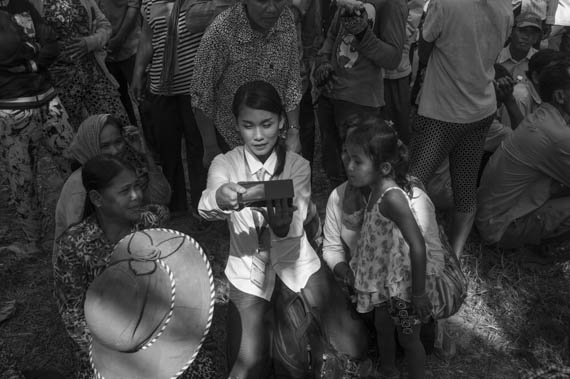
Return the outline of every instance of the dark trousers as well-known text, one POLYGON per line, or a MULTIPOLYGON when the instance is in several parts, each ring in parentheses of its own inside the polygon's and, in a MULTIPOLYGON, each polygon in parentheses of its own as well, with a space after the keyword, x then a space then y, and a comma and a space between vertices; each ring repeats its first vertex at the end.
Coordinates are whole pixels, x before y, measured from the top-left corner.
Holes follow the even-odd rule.
POLYGON ((300 129, 299 134, 301 145, 301 152, 303 157, 309 161, 312 167, 314 157, 315 141, 315 110, 313 104, 311 93, 311 85, 304 93, 300 103, 300 112, 299 117, 300 129))
POLYGON ((184 136, 185 144, 192 207, 196 210, 202 193, 206 185, 207 171, 202 164, 203 152, 202 139, 193 114, 191 104, 191 99, 189 95, 174 95, 170 96, 151 95, 149 99, 152 105, 151 112, 152 119, 151 128, 152 139, 155 145, 164 174, 172 189, 172 196, 170 206, 170 211, 187 211, 187 198, 184 171, 181 153, 182 148, 181 141, 184 136))
POLYGON ((318 121, 321 133, 322 165, 333 188, 341 184, 347 179, 341 157, 342 153, 342 146, 346 137, 346 122, 349 117, 356 115, 363 117, 380 115, 380 109, 356 104, 347 101, 332 99, 325 96, 320 96, 318 104, 317 113, 318 121))
POLYGON ((384 79, 384 95, 385 105, 382 109, 382 114, 386 120, 390 120, 394 122, 394 127, 398 133, 399 139, 407 145, 409 144, 411 131, 410 130, 410 91, 410 76, 397 79, 384 79))
POLYGON ((137 121, 133 107, 133 104, 129 92, 129 87, 133 74, 136 54, 125 60, 117 62, 111 62, 107 61, 106 65, 109 71, 117 81, 119 84, 119 92, 121 101, 124 106, 128 116, 129 120, 132 125, 137 125, 137 121))
MULTIPOLYGON (((296 294, 287 287, 277 278, 274 293, 270 301, 242 292, 230 284, 230 306, 228 314, 228 356, 231 374, 243 379, 252 378, 267 378, 272 365, 270 360, 271 342, 271 330, 274 325, 289 321, 283 319, 288 312, 284 307, 296 294)), ((330 342, 337 351, 355 358, 362 358, 367 351, 368 341, 365 324, 355 311, 328 268, 323 264, 320 269, 311 276, 303 290, 313 310, 317 314, 321 327, 329 338, 330 342)), ((275 377, 287 377, 286 373, 279 371, 279 365, 275 365, 275 377)), ((295 350, 293 342, 286 350, 295 350)), ((287 334, 292 336, 295 330, 287 334)))

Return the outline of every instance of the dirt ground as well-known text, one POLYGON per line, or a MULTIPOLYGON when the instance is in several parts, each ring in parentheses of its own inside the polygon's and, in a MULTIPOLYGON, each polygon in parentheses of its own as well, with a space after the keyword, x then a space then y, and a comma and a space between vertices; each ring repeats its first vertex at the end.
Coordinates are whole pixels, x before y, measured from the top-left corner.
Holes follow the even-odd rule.
MULTIPOLYGON (((566 365, 570 365, 570 257, 565 244, 550 246, 558 261, 550 267, 529 267, 518 259, 518 252, 507 252, 484 247, 475 232, 470 237, 462 263, 470 281, 469 296, 459 313, 448 322, 448 328, 457 344, 456 356, 446 360, 433 354, 427 357, 427 377, 447 379, 464 378, 518 378, 523 374, 551 365, 560 370, 566 365)), ((0 324, 0 379, 9 378, 12 367, 21 371, 29 378, 72 378, 76 363, 74 348, 61 323, 52 295, 51 251, 33 255, 0 253, 0 301, 16 300, 16 310, 12 317, 0 324)), ((222 276, 228 249, 228 236, 224 223, 217 223, 206 233, 195 233, 191 222, 183 218, 173 219, 169 226, 193 236, 203 247, 209 256, 216 279, 217 301, 212 332, 215 344, 208 347, 219 352, 219 378, 224 377, 224 323, 227 304, 227 280, 222 276)), ((8 190, 5 180, 0 180, 0 247, 18 240, 18 233, 12 229, 15 215, 8 203, 8 190)), ((315 167, 313 192, 322 217, 328 194, 328 185, 320 168, 315 167)), ((405 374, 405 363, 401 362, 401 371, 405 374)), ((549 378, 545 375, 534 378, 549 378)))

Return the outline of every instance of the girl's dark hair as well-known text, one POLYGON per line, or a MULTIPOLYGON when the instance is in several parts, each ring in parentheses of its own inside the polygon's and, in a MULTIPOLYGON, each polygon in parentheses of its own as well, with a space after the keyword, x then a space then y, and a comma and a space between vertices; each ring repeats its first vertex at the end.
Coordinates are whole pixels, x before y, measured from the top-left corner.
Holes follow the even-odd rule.
POLYGON ((129 170, 135 172, 134 168, 128 163, 115 156, 107 154, 100 154, 86 161, 82 169, 82 177, 83 185, 86 190, 87 194, 85 202, 84 214, 84 218, 90 215, 94 212, 95 208, 91 202, 88 193, 92 190, 100 191, 106 189, 110 185, 114 178, 124 171, 129 170))
POLYGON ((393 169, 394 180, 410 197, 412 193, 411 182, 408 173, 409 164, 408 159, 408 148, 399 140, 397 132, 381 118, 377 116, 366 116, 354 115, 346 120, 343 129, 350 130, 347 136, 345 144, 355 146, 361 148, 366 155, 370 157, 376 169, 380 169, 380 164, 384 162, 389 162, 393 169))
MULTIPOLYGON (((279 117, 285 119, 285 130, 288 129, 288 124, 285 109, 280 96, 276 89, 269 83, 261 80, 257 80, 246 83, 239 87, 234 96, 232 107, 233 113, 236 119, 244 106, 254 109, 262 110, 279 115, 279 117)), ((275 146, 275 150, 277 157, 277 164, 274 176, 280 175, 284 169, 286 153, 286 148, 282 139, 279 137, 275 146)))

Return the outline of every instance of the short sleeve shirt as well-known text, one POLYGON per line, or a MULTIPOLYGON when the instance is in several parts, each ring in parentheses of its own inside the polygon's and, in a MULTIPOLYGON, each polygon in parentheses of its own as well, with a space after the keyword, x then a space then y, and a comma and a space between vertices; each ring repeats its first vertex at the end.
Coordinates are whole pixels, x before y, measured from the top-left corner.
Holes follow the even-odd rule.
POLYGON ((420 98, 418 113, 422 116, 446 122, 466 124, 481 120, 491 115, 496 109, 496 99, 493 85, 494 73, 493 66, 511 30, 513 23, 511 0, 430 0, 422 33, 423 39, 427 42, 433 42, 434 46, 429 59, 425 75, 425 79, 420 98))
POLYGON ((241 85, 254 80, 265 80, 274 86, 280 95, 287 111, 293 110, 299 103, 301 98, 301 81, 296 30, 292 13, 289 8, 285 8, 272 29, 265 35, 251 29, 243 3, 238 3, 222 13, 214 20, 203 36, 196 58, 195 69, 191 87, 192 105, 201 110, 213 120, 214 124, 231 149, 242 144, 241 139, 236 129, 234 117, 232 113, 232 103, 234 95, 241 85))

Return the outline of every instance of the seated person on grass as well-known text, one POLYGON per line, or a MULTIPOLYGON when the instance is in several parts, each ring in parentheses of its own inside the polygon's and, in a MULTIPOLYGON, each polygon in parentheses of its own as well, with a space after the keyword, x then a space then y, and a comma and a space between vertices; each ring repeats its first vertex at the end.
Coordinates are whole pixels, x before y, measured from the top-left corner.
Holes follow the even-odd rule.
MULTIPOLYGON (((478 194, 478 212, 476 218, 476 225, 484 242, 512 249, 528 245, 537 253, 541 253, 539 247, 548 241, 570 235, 570 175, 570 129, 567 124, 570 119, 570 60, 561 60, 545 67, 539 77, 539 93, 543 102, 537 110, 526 118, 512 134, 504 141, 491 158, 483 173, 478 194)), ((546 260, 540 257, 541 262, 546 260)))

